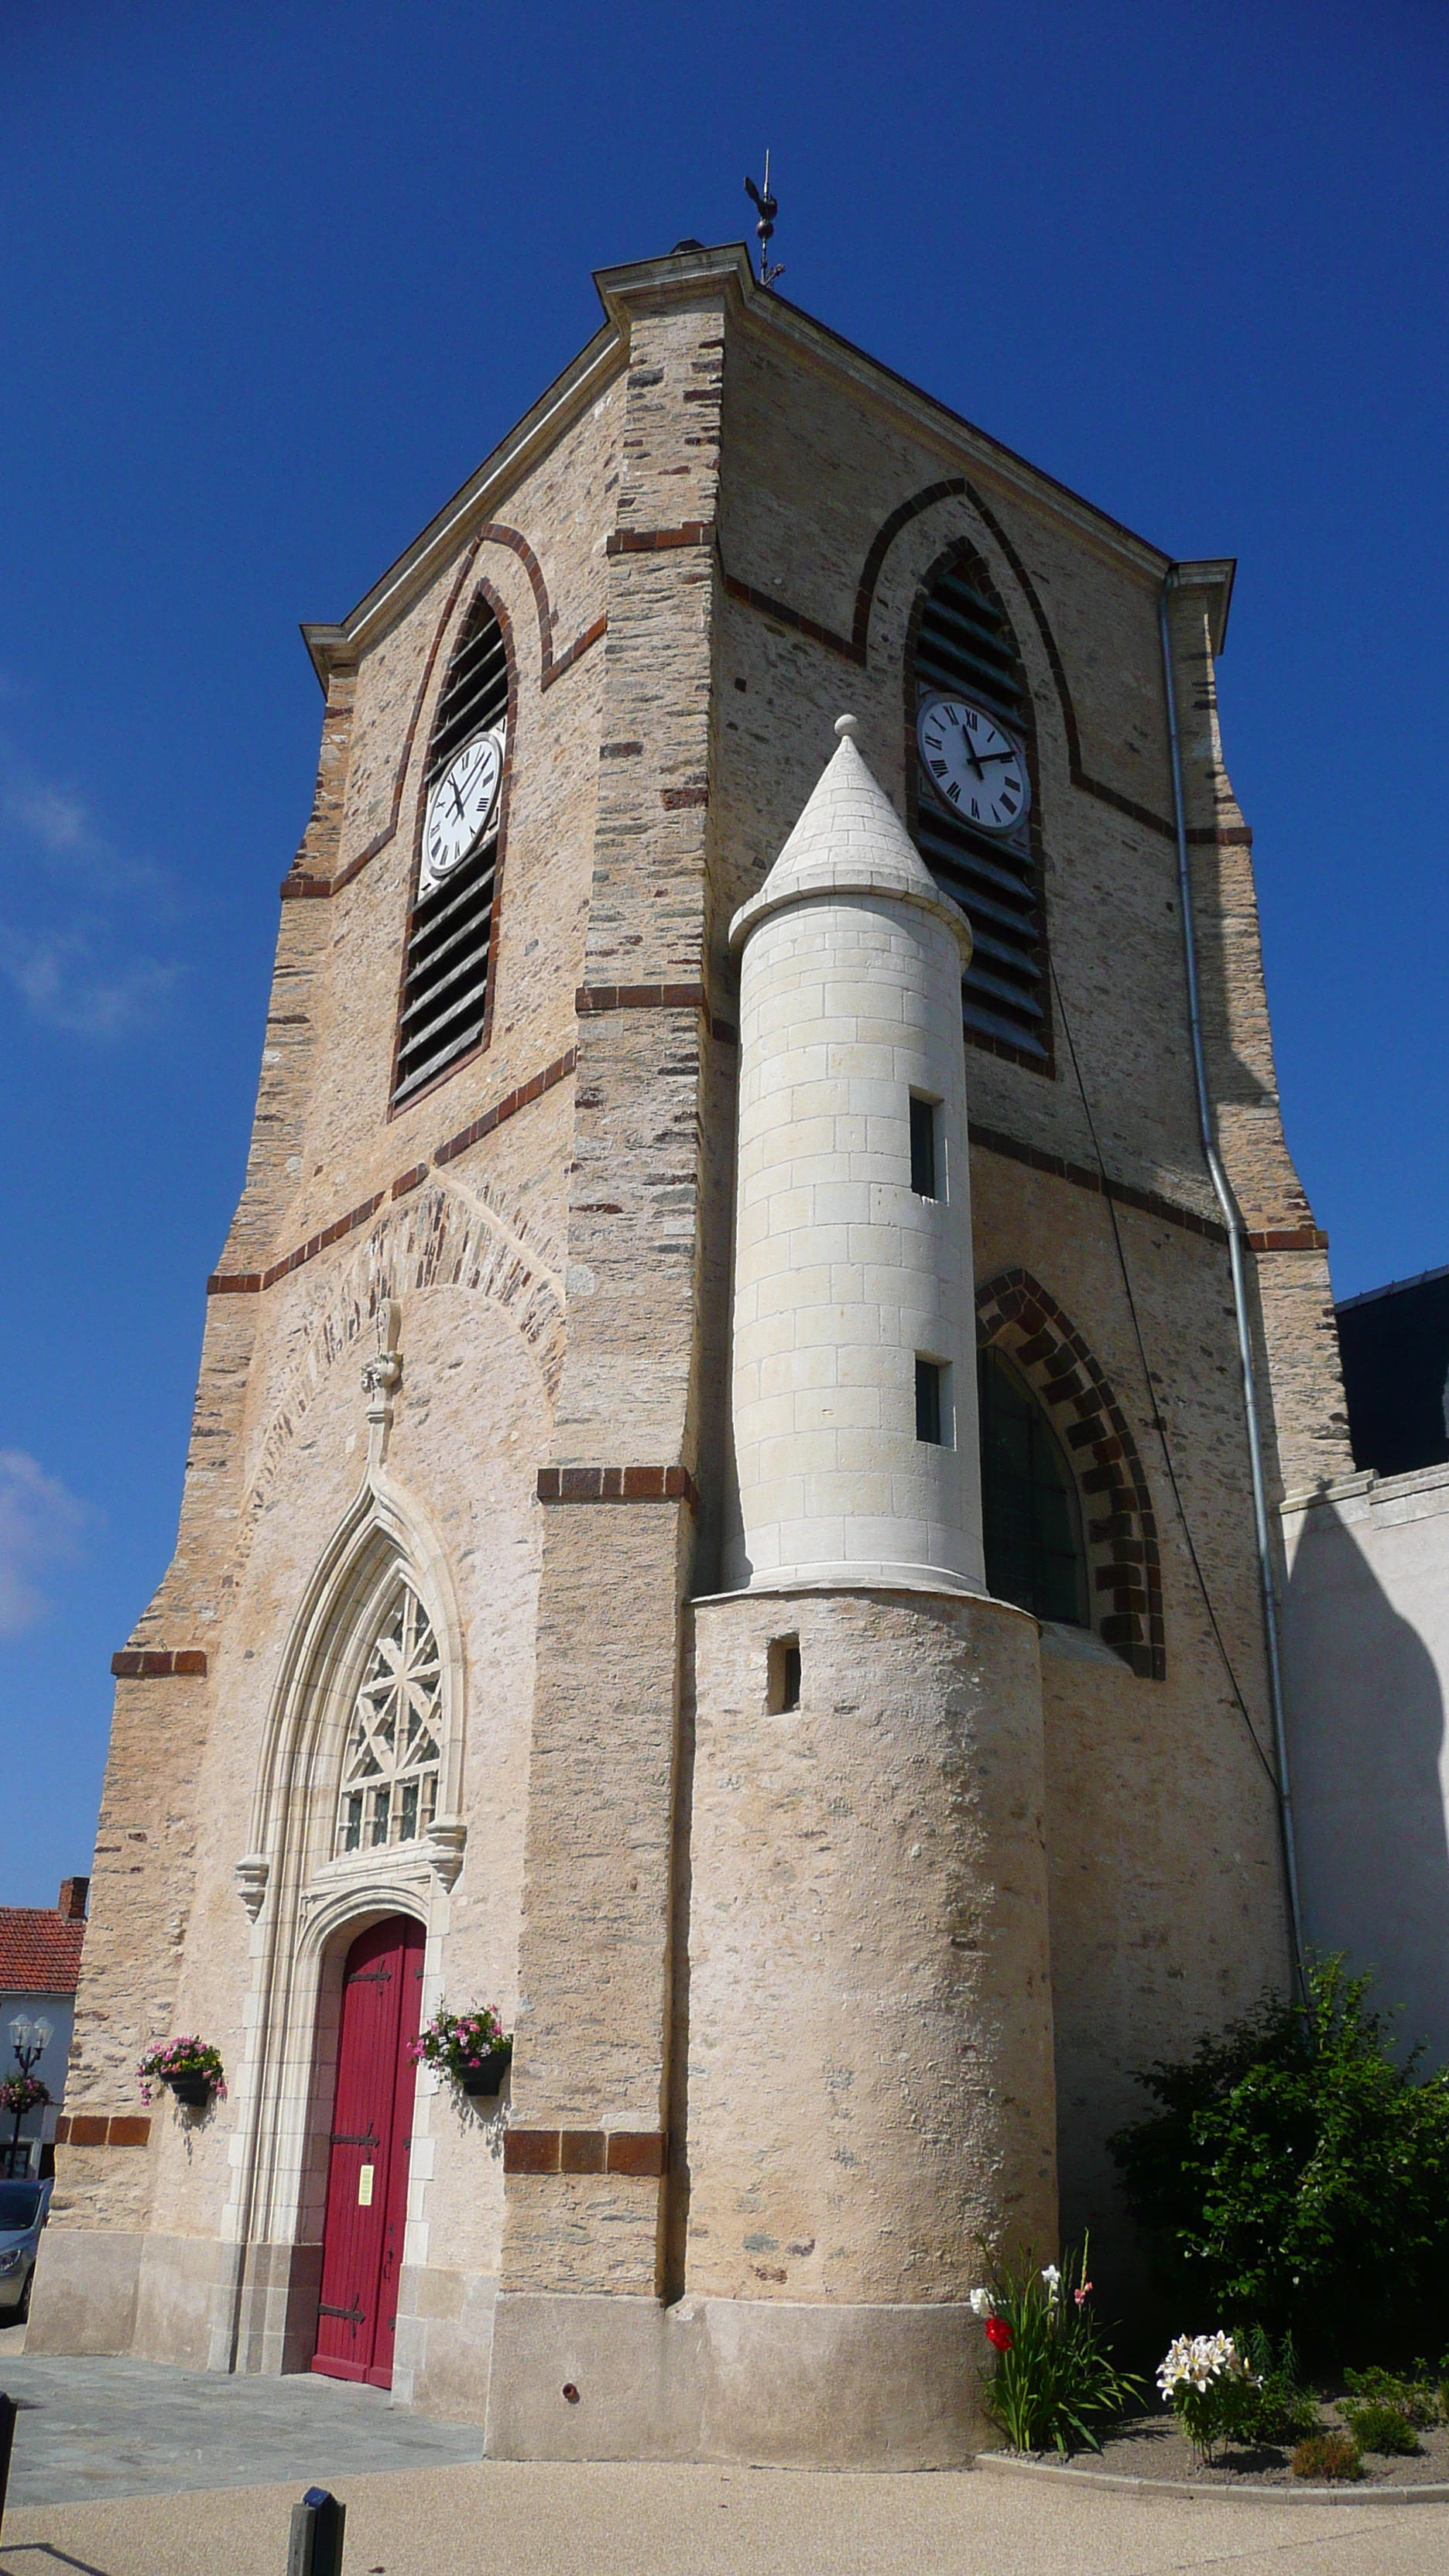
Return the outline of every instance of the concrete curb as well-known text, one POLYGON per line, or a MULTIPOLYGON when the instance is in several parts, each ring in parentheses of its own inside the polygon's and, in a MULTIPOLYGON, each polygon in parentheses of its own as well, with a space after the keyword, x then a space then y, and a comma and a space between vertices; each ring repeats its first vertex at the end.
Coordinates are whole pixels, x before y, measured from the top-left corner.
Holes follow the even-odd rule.
POLYGON ((1367 2485, 1296 2486, 1290 2489, 1245 2482, 1231 2486, 1184 2480, 1155 2479, 1105 2471, 1061 2469, 1040 2458, 982 2451, 975 2459, 974 2468, 997 2474, 1053 2481, 1057 2486, 1080 2485, 1148 2495, 1300 2505, 1368 2506, 1449 2504, 1449 2484, 1429 2481, 1416 2487, 1375 2487, 1367 2485))

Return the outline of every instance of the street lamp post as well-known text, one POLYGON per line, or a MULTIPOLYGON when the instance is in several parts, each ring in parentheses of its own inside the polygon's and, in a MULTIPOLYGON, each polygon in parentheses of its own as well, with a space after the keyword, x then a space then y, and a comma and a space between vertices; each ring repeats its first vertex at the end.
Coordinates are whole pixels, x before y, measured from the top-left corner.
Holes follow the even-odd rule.
MULTIPOLYGON (((11 2019, 9 2027, 13 2051, 22 2079, 28 2077, 49 2044, 53 2026, 41 2015, 33 2021, 25 2014, 18 2014, 11 2019)), ((17 2170, 19 2163, 20 2135, 25 2110, 17 2105, 14 2114, 14 2127, 8 2162, 12 2176, 17 2170)))

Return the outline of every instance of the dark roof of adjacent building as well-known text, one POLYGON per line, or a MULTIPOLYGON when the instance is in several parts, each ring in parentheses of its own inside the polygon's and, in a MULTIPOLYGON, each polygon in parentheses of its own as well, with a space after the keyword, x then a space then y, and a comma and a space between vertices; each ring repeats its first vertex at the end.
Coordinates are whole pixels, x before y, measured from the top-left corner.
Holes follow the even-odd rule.
POLYGON ((62 1883, 59 1904, 54 1908, 0 1907, 0 1992, 72 1995, 77 1985, 85 1927, 88 1880, 71 1878, 62 1883))
POLYGON ((1388 1477, 1449 1462, 1449 1266, 1355 1296, 1336 1308, 1355 1467, 1388 1477))

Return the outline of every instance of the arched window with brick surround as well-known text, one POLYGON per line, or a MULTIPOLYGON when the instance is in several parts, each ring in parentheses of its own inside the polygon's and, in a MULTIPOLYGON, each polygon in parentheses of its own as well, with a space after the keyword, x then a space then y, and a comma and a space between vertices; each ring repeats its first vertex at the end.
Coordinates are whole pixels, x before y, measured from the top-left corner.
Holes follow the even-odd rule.
POLYGON ((999 1349, 984 1346, 978 1353, 978 1406, 986 1582, 992 1596, 1029 1610, 1040 1618, 1083 1627, 1090 1626, 1087 1572, 1075 1480, 1043 1403, 999 1349))
POLYGON ((483 1045, 491 1016, 494 957, 512 703, 508 641, 488 596, 480 592, 464 624, 445 675, 429 745, 419 821, 416 892, 408 925, 392 1093, 393 1110, 400 1109, 483 1045))
POLYGON ((987 1381, 987 1405, 1004 1388, 994 1427, 1008 1426, 1015 1448, 1005 1477, 1001 1448, 991 1449, 992 1415, 982 1406, 983 1503, 988 1545, 987 1575, 992 1589, 993 1519, 998 1576, 1007 1581, 1034 1547, 1038 1597, 1021 1601, 1039 1617, 1072 1618, 1072 1612, 1045 1603, 1066 1601, 1068 1541, 1075 1530, 1080 1550, 1079 1624, 1092 1628, 1141 1678, 1165 1678, 1165 1639, 1156 1520, 1143 1464, 1129 1423, 1109 1380, 1083 1338, 1052 1296, 1027 1269, 1012 1267, 977 1289, 978 1351, 1002 1373, 987 1381), (1041 1424, 1033 1446, 1019 1405, 1022 1395, 1032 1400, 1041 1424), (1075 1493, 1051 1492, 1058 1473, 1068 1474, 1075 1493), (1014 1421, 1009 1397, 1019 1397, 1014 1421))
POLYGON ((983 560, 968 544, 957 544, 930 572, 912 611, 905 662, 907 821, 923 857, 942 890, 966 912, 974 934, 973 960, 963 982, 963 1019, 967 1040, 1041 1072, 1052 1071, 1052 1034, 1046 958, 1034 719, 1031 696, 1012 628, 983 560), (953 727, 963 709, 982 723, 982 757, 976 760, 964 735, 969 770, 955 780, 925 746, 933 711, 943 705, 953 727))

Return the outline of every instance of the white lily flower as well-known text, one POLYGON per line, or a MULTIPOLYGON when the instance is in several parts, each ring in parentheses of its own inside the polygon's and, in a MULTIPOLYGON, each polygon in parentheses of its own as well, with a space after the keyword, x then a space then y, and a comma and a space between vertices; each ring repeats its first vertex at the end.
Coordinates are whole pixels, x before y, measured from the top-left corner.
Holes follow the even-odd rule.
POLYGON ((995 2312, 994 2302, 990 2292, 984 2288, 972 2289, 969 2295, 969 2304, 974 2314, 980 2319, 985 2320, 994 2316, 995 2312))

